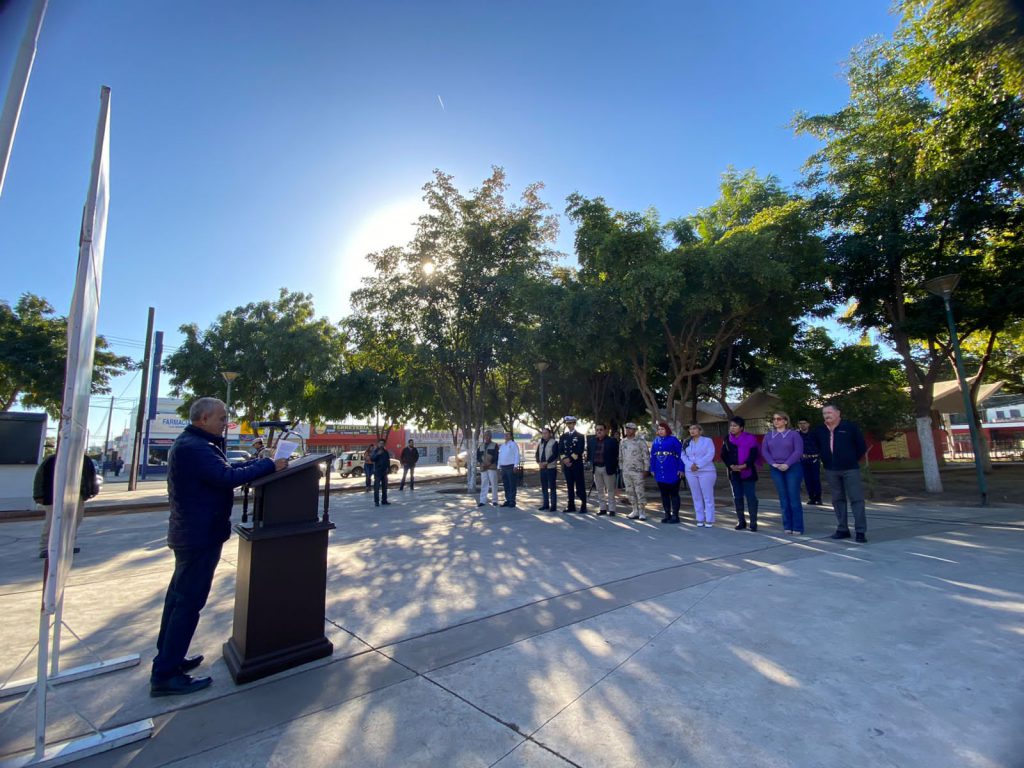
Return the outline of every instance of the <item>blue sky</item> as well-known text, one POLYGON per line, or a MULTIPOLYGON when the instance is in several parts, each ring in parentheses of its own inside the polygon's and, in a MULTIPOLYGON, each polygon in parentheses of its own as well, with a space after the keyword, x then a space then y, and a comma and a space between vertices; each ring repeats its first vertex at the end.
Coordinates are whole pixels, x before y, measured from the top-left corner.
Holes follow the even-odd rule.
MULTIPOLYGON (((464 191, 478 184, 495 164, 506 168, 514 195, 533 180, 546 183, 545 199, 561 214, 568 193, 602 196, 617 209, 657 208, 664 221, 715 201, 720 173, 729 165, 772 173, 791 184, 814 145, 787 127, 795 112, 835 111, 848 95, 840 67, 852 48, 871 35, 890 35, 897 24, 886 0, 687 2, 200 2, 51 0, 0 204, 1 298, 12 302, 26 290, 44 296, 63 314, 69 306, 101 84, 112 87, 111 201, 99 331, 117 340, 116 351, 141 357, 147 308, 153 305, 168 348, 180 343, 179 325, 192 322, 204 327, 236 305, 274 297, 280 287, 312 293, 318 312, 338 321, 347 311, 348 294, 366 272, 364 253, 409 240, 423 185, 436 167, 453 174, 464 191)), ((0 87, 5 87, 28 0, 0 0, 0 87)), ((137 397, 137 382, 116 381, 114 395, 137 397)), ((564 221, 559 249, 572 253, 572 231, 564 221)), ((97 400, 93 428, 101 428, 107 406, 97 400)))

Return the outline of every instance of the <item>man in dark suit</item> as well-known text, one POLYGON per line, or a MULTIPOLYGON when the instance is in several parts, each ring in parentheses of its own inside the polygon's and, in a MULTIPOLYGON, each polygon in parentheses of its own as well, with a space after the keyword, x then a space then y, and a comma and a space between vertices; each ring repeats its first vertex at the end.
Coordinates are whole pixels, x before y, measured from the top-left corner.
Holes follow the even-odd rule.
POLYGON ((866 543, 866 522, 865 499, 860 472, 860 462, 868 450, 860 428, 853 422, 842 419, 840 409, 834 405, 828 404, 822 408, 824 425, 816 428, 821 460, 824 467, 837 523, 837 530, 831 536, 832 540, 850 538, 847 502, 853 513, 855 524, 855 542, 866 543))
POLYGON ((618 467, 618 440, 607 434, 607 425, 600 423, 595 426, 595 435, 587 438, 587 456, 592 469, 599 507, 598 515, 616 515, 616 503, 615 499, 618 467))
POLYGON ((567 486, 568 503, 567 508, 562 512, 578 512, 583 515, 587 512, 586 503, 586 492, 584 476, 584 465, 585 439, 583 435, 575 431, 577 420, 575 416, 567 416, 562 420, 566 426, 566 430, 559 439, 559 451, 563 467, 563 473, 567 486), (578 496, 580 503, 580 509, 576 509, 576 500, 578 496))

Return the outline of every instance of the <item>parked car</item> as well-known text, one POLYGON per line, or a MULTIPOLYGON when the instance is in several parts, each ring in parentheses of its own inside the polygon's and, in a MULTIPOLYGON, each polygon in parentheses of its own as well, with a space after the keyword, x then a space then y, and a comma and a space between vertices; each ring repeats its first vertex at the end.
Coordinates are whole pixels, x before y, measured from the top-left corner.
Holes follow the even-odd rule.
POLYGON ((465 469, 467 465, 468 453, 467 451, 462 451, 448 458, 447 462, 449 466, 458 471, 465 469))
POLYGON ((251 460, 252 456, 248 451, 232 449, 226 451, 225 455, 229 463, 251 460))
MULTIPOLYGON (((345 452, 335 460, 334 470, 343 477, 363 476, 363 451, 345 452)), ((396 459, 391 457, 389 470, 389 474, 393 474, 401 470, 401 463, 396 459)))

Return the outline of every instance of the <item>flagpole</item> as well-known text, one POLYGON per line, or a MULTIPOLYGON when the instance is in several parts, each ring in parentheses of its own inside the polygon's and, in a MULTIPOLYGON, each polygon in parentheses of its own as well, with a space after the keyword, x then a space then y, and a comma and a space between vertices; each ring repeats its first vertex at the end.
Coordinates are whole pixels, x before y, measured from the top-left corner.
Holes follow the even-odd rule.
POLYGON ((37 48, 38 41, 48 0, 34 0, 15 64, 10 79, 2 112, 0 112, 0 195, 2 195, 7 169, 15 135, 37 48))

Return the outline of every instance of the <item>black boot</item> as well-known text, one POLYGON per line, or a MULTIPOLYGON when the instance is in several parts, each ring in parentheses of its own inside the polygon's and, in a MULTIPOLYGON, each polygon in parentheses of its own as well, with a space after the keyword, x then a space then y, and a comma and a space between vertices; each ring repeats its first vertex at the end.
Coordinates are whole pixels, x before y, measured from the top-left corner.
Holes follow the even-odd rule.
POLYGON ((737 530, 743 530, 747 528, 746 520, 743 511, 737 511, 737 515, 738 523, 734 528, 737 530))
POLYGON ((750 530, 756 532, 757 530, 757 519, 756 515, 752 513, 750 516, 750 530))

